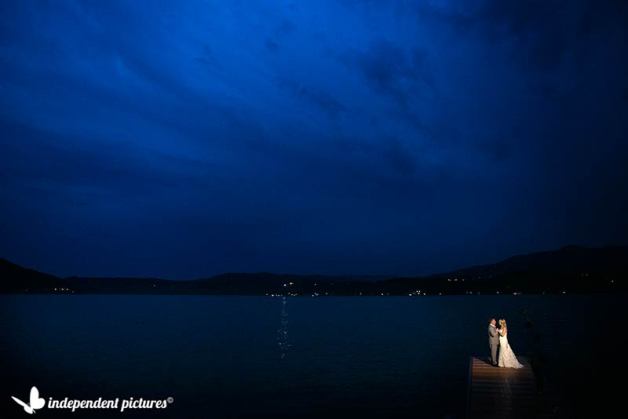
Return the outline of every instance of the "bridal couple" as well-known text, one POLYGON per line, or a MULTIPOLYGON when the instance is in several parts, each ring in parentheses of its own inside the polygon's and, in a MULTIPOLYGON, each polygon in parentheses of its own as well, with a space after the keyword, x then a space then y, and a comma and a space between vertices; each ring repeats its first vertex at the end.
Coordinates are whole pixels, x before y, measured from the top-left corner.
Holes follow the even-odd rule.
POLYGON ((497 327, 495 318, 491 318, 488 327, 488 334, 492 365, 507 368, 523 368, 523 366, 517 359, 508 342, 508 332, 506 320, 501 318, 499 321, 499 329, 497 327))

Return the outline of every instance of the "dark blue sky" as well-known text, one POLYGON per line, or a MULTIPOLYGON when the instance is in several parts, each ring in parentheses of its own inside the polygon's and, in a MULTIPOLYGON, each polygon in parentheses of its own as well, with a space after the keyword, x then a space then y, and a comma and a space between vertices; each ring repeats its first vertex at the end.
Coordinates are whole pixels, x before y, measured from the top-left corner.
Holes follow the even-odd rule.
POLYGON ((151 275, 186 279, 227 271, 267 271, 305 273, 420 274, 492 261, 517 253, 557 247, 569 243, 596 245, 628 242, 628 8, 623 1, 403 1, 171 1, 33 2, 17 0, 0 4, 0 257, 60 275, 151 275))

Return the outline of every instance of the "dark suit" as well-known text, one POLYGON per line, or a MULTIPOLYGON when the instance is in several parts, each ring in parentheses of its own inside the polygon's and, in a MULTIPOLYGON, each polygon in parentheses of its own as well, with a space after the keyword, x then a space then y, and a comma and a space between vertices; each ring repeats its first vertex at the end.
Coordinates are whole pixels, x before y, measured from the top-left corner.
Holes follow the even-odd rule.
POLYGON ((489 345, 491 356, 491 361, 493 365, 497 365, 497 351, 499 344, 499 335, 496 327, 489 323, 488 332, 489 345))

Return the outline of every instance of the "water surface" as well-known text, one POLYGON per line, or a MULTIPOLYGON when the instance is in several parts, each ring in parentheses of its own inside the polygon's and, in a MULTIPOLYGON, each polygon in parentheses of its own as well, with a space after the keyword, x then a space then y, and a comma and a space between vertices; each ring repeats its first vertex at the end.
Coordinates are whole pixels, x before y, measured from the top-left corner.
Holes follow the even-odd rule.
MULTIPOLYGON (((464 413, 469 355, 487 353, 486 323, 491 315, 509 319, 510 342, 517 354, 535 354, 544 360, 544 374, 564 389, 562 383, 576 368, 587 368, 588 379, 595 379, 595 369, 586 366, 604 354, 590 332, 603 335, 609 319, 618 316, 626 302, 623 298, 574 296, 467 296, 405 298, 401 297, 291 298, 194 296, 44 295, 0 296, 0 366, 4 375, 3 408, 17 411, 8 396, 15 393, 25 396, 32 385, 37 385, 44 396, 81 398, 116 397, 175 398, 167 410, 141 415, 130 411, 128 416, 193 418, 260 417, 462 417, 464 413)), ((570 381, 577 392, 586 387, 570 381)), ((51 417, 52 411, 42 411, 42 417, 51 417)))

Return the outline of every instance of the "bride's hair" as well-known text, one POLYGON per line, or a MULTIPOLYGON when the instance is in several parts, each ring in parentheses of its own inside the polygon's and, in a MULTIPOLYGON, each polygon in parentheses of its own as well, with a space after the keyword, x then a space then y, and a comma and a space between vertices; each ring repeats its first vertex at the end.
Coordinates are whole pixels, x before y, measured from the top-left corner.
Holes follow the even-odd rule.
POLYGON ((505 319, 500 319, 499 322, 500 327, 504 329, 507 329, 507 324, 505 319))

